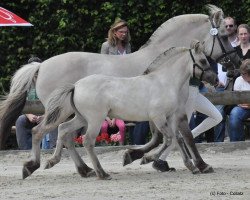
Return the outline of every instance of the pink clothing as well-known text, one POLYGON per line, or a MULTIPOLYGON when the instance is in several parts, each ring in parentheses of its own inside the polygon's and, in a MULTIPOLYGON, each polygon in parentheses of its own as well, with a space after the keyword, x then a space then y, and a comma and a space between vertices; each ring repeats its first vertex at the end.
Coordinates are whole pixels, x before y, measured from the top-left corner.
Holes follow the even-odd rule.
MULTIPOLYGON (((121 135, 121 143, 124 144, 125 138, 125 124, 123 120, 119 119, 115 119, 115 125, 118 127, 120 135, 121 135)), ((101 129, 101 133, 108 133, 108 122, 105 120, 102 124, 101 129)))

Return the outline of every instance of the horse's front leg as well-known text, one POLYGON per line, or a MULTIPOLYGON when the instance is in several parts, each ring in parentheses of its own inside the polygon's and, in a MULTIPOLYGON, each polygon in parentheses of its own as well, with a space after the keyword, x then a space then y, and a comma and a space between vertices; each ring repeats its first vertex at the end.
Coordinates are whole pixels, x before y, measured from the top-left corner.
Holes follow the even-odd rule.
MULTIPOLYGON (((22 172, 23 178, 24 179, 29 176, 36 170, 40 167, 40 157, 41 149, 40 147, 42 139, 48 129, 45 128, 42 123, 40 123, 32 129, 32 145, 31 156, 30 160, 29 160, 24 163, 22 172)), ((52 130, 54 128, 52 128, 48 130, 52 130)))
POLYGON ((189 157, 189 151, 188 153, 183 139, 181 135, 180 136, 179 131, 177 131, 178 133, 176 133, 176 138, 179 148, 181 155, 183 159, 184 165, 194 174, 198 173, 199 171, 200 170, 196 167, 195 167, 193 163, 189 157))
POLYGON ((57 143, 55 151, 53 155, 47 162, 45 166, 45 170, 52 167, 60 161, 61 157, 61 153, 63 148, 63 143, 67 149, 68 149, 69 153, 75 164, 76 168, 78 172, 82 177, 86 177, 93 176, 94 172, 92 168, 88 167, 85 163, 81 158, 75 147, 75 145, 73 141, 73 136, 72 132, 73 132, 77 129, 81 128, 84 125, 86 125, 75 116, 72 120, 63 123, 59 125, 58 130, 58 136, 57 143))
POLYGON ((180 123, 179 124, 179 129, 183 137, 185 143, 193 159, 193 161, 195 165, 200 171, 200 172, 205 173, 209 173, 214 171, 212 167, 206 163, 204 162, 199 153, 195 145, 193 137, 190 129, 189 126, 186 115, 186 114, 183 115, 183 119, 179 121, 183 121, 180 123))
POLYGON ((100 129, 100 126, 98 125, 102 123, 102 121, 99 121, 99 124, 98 123, 96 118, 92 118, 94 119, 90 121, 94 123, 92 124, 88 123, 88 127, 85 135, 84 146, 87 152, 87 153, 91 160, 95 171, 98 178, 100 179, 107 180, 111 179, 111 176, 104 171, 98 159, 94 150, 95 142, 95 141, 100 129))
POLYGON ((123 158, 123 166, 124 166, 131 163, 135 160, 142 158, 144 155, 144 154, 148 152, 159 145, 162 139, 162 135, 153 124, 153 123, 150 122, 150 128, 152 135, 151 140, 146 144, 140 147, 137 147, 131 148, 125 151, 123 158))

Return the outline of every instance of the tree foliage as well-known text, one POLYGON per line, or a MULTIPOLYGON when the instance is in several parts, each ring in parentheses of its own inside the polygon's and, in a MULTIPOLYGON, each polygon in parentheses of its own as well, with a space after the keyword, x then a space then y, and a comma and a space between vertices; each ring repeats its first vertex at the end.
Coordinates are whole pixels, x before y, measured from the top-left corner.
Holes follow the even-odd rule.
POLYGON ((44 60, 56 55, 71 51, 76 51, 99 52, 101 44, 105 41, 109 27, 117 17, 124 19, 129 23, 132 40, 132 50, 135 51, 146 42, 152 33, 165 21, 174 16, 190 13, 202 13, 206 14, 205 5, 210 3, 222 8, 226 16, 231 16, 236 18, 239 23, 249 23, 250 17, 250 0, 228 0, 220 1, 188 0, 190 1, 176 0, 172 1, 168 0, 114 0, 110 1, 96 0, 39 0, 35 1, 31 0, 21 0, 17 3, 11 1, 1 2, 1 6, 11 11, 25 19, 34 25, 33 27, 1 27, 0 42, 1 51, 0 60, 0 81, 4 86, 7 91, 8 89, 9 81, 14 72, 34 54, 44 60))

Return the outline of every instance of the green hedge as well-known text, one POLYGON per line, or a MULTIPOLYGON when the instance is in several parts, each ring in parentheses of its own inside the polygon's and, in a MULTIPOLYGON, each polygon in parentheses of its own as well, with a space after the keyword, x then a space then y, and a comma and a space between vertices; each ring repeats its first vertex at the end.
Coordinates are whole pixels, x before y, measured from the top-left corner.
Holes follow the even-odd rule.
POLYGON ((210 3, 214 4, 222 8, 225 14, 235 17, 239 23, 248 23, 250 20, 249 14, 250 8, 250 0, 242 1, 243 0, 231 1, 232 0, 217 1, 189 0, 190 1, 177 0, 173 1, 167 0, 149 0, 145 1, 141 0, 129 0, 125 1, 121 0, 106 1, 98 0, 36 0, 20 0, 19 3, 5 2, 1 2, 0 6, 6 8, 25 19, 34 25, 33 27, 1 27, 0 40, 0 75, 1 73, 0 81, 8 91, 9 81, 14 72, 23 64, 27 62, 28 58, 33 54, 44 60, 49 58, 55 55, 71 51, 78 51, 99 52, 101 45, 105 40, 109 28, 117 16, 127 20, 130 26, 132 41, 131 40, 133 52, 144 44, 157 27, 170 18, 177 15, 189 13, 207 13, 204 5, 210 3))

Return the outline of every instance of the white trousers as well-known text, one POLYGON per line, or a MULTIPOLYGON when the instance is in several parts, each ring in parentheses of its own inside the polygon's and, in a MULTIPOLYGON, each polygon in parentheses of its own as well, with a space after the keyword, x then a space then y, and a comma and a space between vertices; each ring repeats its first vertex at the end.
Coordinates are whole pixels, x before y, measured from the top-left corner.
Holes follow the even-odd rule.
MULTIPOLYGON (((215 106, 204 96, 200 93, 198 87, 190 86, 189 87, 189 96, 185 107, 188 119, 188 123, 190 121, 193 111, 197 111, 204 114, 208 116, 206 119, 191 131, 193 135, 194 138, 198 136, 202 133, 206 131, 215 126, 222 121, 222 116, 221 114, 215 106)), ((172 141, 172 144, 164 151, 160 157, 161 160, 165 160, 167 156, 168 156, 170 152, 175 146, 175 145, 172 141)))

